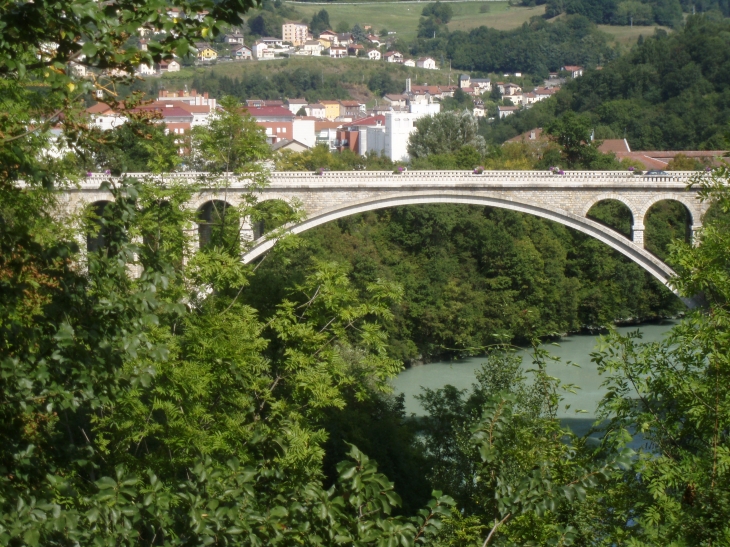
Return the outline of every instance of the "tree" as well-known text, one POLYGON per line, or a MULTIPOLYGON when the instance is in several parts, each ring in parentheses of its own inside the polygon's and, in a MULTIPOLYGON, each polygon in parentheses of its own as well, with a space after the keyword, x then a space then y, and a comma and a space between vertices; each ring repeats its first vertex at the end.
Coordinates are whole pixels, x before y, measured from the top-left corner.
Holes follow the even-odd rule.
POLYGON ((447 24, 453 16, 453 9, 449 4, 445 4, 437 1, 424 7, 422 11, 422 16, 428 18, 433 17, 437 24, 442 25, 447 24))
POLYGON ((373 72, 368 82, 368 89, 378 96, 382 96, 386 94, 398 93, 402 90, 402 86, 392 78, 389 71, 385 70, 381 70, 379 71, 373 72))
POLYGON ((431 154, 439 154, 455 152, 468 145, 473 147, 482 155, 485 151, 485 141, 478 133, 478 124, 472 115, 467 111, 458 113, 454 112, 445 112, 419 119, 416 123, 416 131, 410 135, 408 148, 409 154, 415 158, 423 158, 431 154))
POLYGON ((263 37, 270 36, 277 37, 281 37, 283 18, 273 12, 263 11, 258 15, 248 20, 248 25, 252 34, 263 37))
POLYGON ((553 138, 556 143, 560 145, 563 160, 568 168, 607 169, 616 168, 618 163, 613 155, 602 154, 598 149, 600 142, 592 139, 593 130, 590 118, 584 115, 578 115, 571 111, 569 111, 546 126, 545 132, 553 138))
POLYGON ((336 28, 336 32, 342 34, 350 32, 351 26, 345 21, 341 21, 337 24, 336 28))
MULTIPOLYGON (((304 285, 297 302, 285 301, 265 324, 240 299, 254 268, 240 263, 241 246, 226 250, 217 246, 193 256, 190 225, 198 212, 184 207, 197 186, 176 184, 166 177, 139 181, 123 177, 107 181, 113 200, 90 214, 59 218, 56 190, 78 178, 78 165, 47 151, 88 150, 110 144, 86 127, 82 97, 93 90, 102 91, 117 108, 116 85, 141 62, 151 63, 186 53, 192 41, 212 38, 252 6, 246 1, 146 2, 126 1, 100 7, 97 2, 81 0, 51 6, 40 3, 12 3, 1 6, 3 37, 0 47, 1 94, 6 110, 0 121, 0 270, 0 334, 0 434, 0 542, 4 545, 147 545, 307 543, 316 537, 329 544, 342 541, 363 545, 379 540, 407 545, 430 540, 450 499, 439 496, 419 516, 408 518, 387 515, 399 502, 388 481, 353 447, 351 463, 340 466, 339 486, 326 490, 321 482, 322 436, 315 419, 324 408, 343 405, 343 387, 363 397, 369 389, 380 389, 400 365, 385 353, 376 317, 387 319, 398 288, 388 283, 373 283, 366 305, 337 266, 323 263, 304 285), (140 28, 163 33, 144 53, 127 41, 140 28), (77 242, 102 232, 99 249, 81 253, 77 242), (76 79, 73 62, 92 69, 89 79, 76 79), (58 140, 47 130, 53 125, 62 133, 58 140)), ((261 137, 230 99, 208 129, 195 132, 194 147, 222 194, 228 174, 264 175, 260 162, 269 154, 261 137)), ((151 172, 161 174, 179 161, 152 126, 140 134, 152 136, 145 159, 151 172)), ((238 209, 242 218, 257 200, 256 184, 238 209)), ((116 157, 98 155, 98 162, 113 165, 116 157)), ((131 95, 126 105, 133 106, 139 98, 131 95)))
POLYGON ((310 25, 310 30, 314 36, 318 36, 323 32, 331 28, 330 23, 329 15, 326 10, 322 9, 313 16, 310 25))
POLYGON ((351 32, 353 37, 354 41, 360 43, 365 42, 367 38, 367 34, 363 28, 359 24, 355 24, 352 28, 351 32))
MULTIPOLYGON (((594 355, 594 359, 605 373, 609 374, 610 389, 602 404, 604 418, 608 419, 606 444, 622 444, 634 434, 640 434, 648 445, 640 453, 626 479, 630 481, 636 513, 633 533, 636 543, 668 544, 672 542, 713 545, 723 543, 729 532, 730 506, 728 476, 724 471, 727 460, 727 441, 725 433, 730 417, 727 376, 729 371, 727 338, 729 285, 726 278, 727 262, 730 245, 727 216, 717 216, 703 228, 696 246, 679 241, 672 246, 672 262, 678 265, 679 274, 673 281, 675 288, 686 297, 701 295, 707 307, 692 310, 666 340, 658 344, 642 344, 637 336, 611 336, 605 345, 594 355)), ((728 170, 722 167, 694 182, 700 186, 702 198, 726 213, 730 209, 730 195, 727 190, 728 170)))

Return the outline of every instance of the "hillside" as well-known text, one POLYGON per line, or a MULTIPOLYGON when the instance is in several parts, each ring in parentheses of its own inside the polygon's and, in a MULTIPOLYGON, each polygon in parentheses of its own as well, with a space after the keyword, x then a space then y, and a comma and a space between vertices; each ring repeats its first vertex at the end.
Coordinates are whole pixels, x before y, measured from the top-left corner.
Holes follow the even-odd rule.
MULTIPOLYGON (((449 84, 449 70, 430 70, 408 67, 398 64, 371 61, 356 58, 332 59, 325 57, 293 57, 289 59, 266 61, 223 62, 213 66, 192 68, 155 78, 149 78, 139 85, 144 89, 154 93, 161 87, 171 90, 183 89, 185 85, 200 91, 207 91, 216 96, 231 94, 243 99, 252 98, 272 99, 304 97, 311 101, 323 99, 346 99, 351 97, 372 104, 385 93, 403 92, 406 78, 411 78, 413 84, 449 84)), ((456 83, 459 73, 455 71, 451 73, 451 83, 456 83)))
POLYGON ((670 34, 659 31, 630 52, 608 64, 601 71, 588 71, 584 76, 569 83, 555 97, 519 114, 485 128, 485 137, 493 142, 501 142, 534 127, 542 127, 570 109, 590 117, 597 139, 626 137, 633 150, 649 150, 726 149, 726 134, 730 116, 730 20, 701 16, 689 17, 683 30, 670 34))
MULTIPOLYGON (((399 39, 407 42, 415 39, 418 24, 424 4, 415 3, 381 2, 354 4, 339 4, 334 2, 326 5, 297 2, 286 2, 287 5, 292 6, 305 18, 311 20, 312 16, 323 8, 328 12, 333 29, 343 22, 351 27, 356 24, 371 25, 377 33, 384 29, 396 32, 399 39)), ((507 2, 485 2, 470 1, 448 3, 454 14, 449 26, 450 30, 468 30, 481 26, 486 26, 503 30, 519 27, 533 16, 542 16, 545 11, 544 6, 530 8, 519 6, 513 7, 507 2), (484 11, 483 5, 489 11, 484 11)))

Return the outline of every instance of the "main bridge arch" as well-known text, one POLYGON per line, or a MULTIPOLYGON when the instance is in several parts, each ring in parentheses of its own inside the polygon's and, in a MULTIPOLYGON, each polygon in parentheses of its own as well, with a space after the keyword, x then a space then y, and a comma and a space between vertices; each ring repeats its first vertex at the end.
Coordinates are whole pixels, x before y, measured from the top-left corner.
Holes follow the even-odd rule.
MULTIPOLYGON (((328 222, 368 211, 392 207, 423 204, 446 203, 495 207, 533 215, 554 221, 592 236, 632 260, 653 275, 661 282, 668 286, 669 280, 675 273, 672 269, 652 254, 618 232, 600 223, 564 210, 543 207, 537 204, 493 197, 466 194, 455 191, 451 193, 404 193, 377 199, 365 199, 323 210, 301 222, 290 226, 288 231, 293 234, 299 234, 328 222)), ((243 262, 250 263, 268 251, 275 245, 275 240, 262 240, 243 255, 243 262)), ((603 197, 594 203, 607 198, 603 197)))

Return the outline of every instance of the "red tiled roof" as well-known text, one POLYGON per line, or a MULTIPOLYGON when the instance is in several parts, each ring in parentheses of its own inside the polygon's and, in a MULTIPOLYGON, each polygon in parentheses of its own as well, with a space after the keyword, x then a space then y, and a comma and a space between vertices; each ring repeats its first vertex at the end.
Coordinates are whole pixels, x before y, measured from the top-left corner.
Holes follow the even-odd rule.
POLYGON ((265 117, 278 116, 282 117, 293 118, 293 114, 289 109, 278 106, 265 106, 263 107, 244 107, 243 110, 247 111, 251 116, 256 117, 265 117))

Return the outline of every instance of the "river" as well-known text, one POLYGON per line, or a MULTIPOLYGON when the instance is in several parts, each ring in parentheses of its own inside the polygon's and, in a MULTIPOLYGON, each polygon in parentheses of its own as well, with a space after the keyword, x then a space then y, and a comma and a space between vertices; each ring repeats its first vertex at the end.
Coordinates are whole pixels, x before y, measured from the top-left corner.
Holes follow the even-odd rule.
MULTIPOLYGON (((558 378, 564 383, 572 383, 580 388, 575 394, 564 393, 565 399, 561 405, 559 416, 564 424, 569 426, 578 434, 584 433, 594 421, 596 408, 606 390, 600 387, 603 379, 598 373, 596 364, 591 362, 590 354, 594 351, 599 335, 580 334, 563 337, 557 345, 548 344, 544 346, 553 355, 561 359, 557 362, 549 361, 547 369, 549 374, 558 378), (586 413, 576 414, 576 409, 586 410, 586 413), (563 409, 565 404, 570 404, 570 410, 563 409), (579 366, 570 366, 567 362, 571 362, 579 366)), ((415 396, 424 388, 437 389, 449 384, 459 389, 469 389, 476 380, 475 373, 485 359, 478 357, 457 360, 435 362, 407 369, 400 373, 392 382, 395 392, 404 394, 406 414, 420 416, 425 413, 415 396)), ((641 331, 645 342, 659 341, 677 322, 665 321, 660 323, 618 328, 619 333, 624 334, 637 330, 641 331)), ((530 365, 528 352, 523 350, 524 364, 530 365)))

